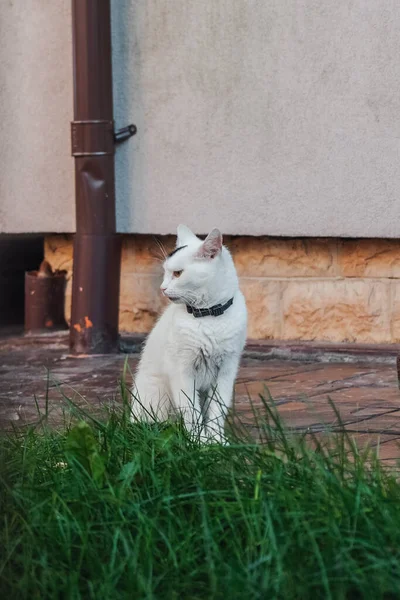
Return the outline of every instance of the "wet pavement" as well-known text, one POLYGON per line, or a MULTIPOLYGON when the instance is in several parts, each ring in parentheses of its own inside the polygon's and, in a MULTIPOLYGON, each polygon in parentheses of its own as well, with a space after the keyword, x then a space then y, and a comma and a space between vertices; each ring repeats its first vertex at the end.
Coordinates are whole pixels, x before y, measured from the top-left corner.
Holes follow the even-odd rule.
MULTIPOLYGON (((379 455, 383 461, 393 463, 400 457, 400 397, 394 356, 387 355, 383 361, 381 356, 357 357, 347 363, 344 354, 340 362, 324 362, 320 352, 317 360, 311 356, 308 361, 273 358, 273 353, 263 353, 250 346, 242 361, 235 389, 235 414, 244 426, 257 437, 254 415, 266 413, 261 396, 267 399, 271 396, 284 423, 297 433, 325 435, 327 431, 338 431, 344 427, 362 448, 367 444, 379 449, 379 455), (340 413, 340 420, 331 405, 331 399, 340 413)), ((68 355, 68 340, 65 333, 37 338, 11 336, 0 340, 0 428, 5 429, 37 422, 41 413, 47 412, 49 420, 54 425, 62 424, 69 407, 76 404, 93 414, 103 411, 105 405, 121 401, 119 385, 125 367, 127 384, 131 383, 131 374, 137 363, 138 353, 76 358, 68 355)), ((138 350, 140 338, 132 348, 138 350)))

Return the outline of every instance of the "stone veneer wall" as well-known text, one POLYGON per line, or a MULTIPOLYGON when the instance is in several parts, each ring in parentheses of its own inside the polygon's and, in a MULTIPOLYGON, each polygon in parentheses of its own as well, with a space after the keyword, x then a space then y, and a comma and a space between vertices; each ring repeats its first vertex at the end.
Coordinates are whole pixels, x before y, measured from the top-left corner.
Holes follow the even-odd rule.
MULTIPOLYGON (((232 252, 241 281, 241 288, 246 297, 249 313, 249 339, 309 340, 338 342, 388 343, 400 341, 400 242, 380 239, 345 240, 333 239, 302 239, 235 237, 227 237, 224 242, 232 252)), ((148 332, 164 304, 159 291, 161 276, 161 251, 152 235, 125 235, 123 241, 120 310, 120 330, 131 332, 148 332)), ((70 278, 72 270, 72 235, 50 235, 45 239, 45 256, 54 268, 67 269, 70 278)), ((174 239, 171 235, 158 238, 167 249, 172 248, 174 239)), ((70 316, 71 284, 69 280, 66 301, 66 318, 70 316)))

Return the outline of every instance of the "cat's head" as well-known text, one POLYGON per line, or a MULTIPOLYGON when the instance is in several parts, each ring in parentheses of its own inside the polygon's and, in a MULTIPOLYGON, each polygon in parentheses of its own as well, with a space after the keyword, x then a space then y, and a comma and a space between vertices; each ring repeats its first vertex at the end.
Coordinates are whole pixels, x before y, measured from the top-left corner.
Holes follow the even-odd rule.
POLYGON ((164 263, 164 277, 161 287, 163 294, 176 303, 182 303, 197 307, 208 306, 219 302, 219 295, 224 296, 226 287, 232 287, 232 283, 236 280, 236 275, 232 260, 228 251, 223 245, 221 232, 216 228, 211 231, 205 240, 201 240, 186 225, 178 225, 176 247, 166 259, 164 263))

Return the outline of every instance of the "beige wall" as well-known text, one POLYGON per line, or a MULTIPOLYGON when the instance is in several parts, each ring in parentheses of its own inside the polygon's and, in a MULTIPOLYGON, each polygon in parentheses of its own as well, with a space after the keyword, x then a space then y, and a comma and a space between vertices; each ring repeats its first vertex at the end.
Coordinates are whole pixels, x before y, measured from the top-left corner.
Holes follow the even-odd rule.
MULTIPOLYGON (((118 127, 135 121, 140 133, 117 151, 118 228, 123 232, 171 233, 179 222, 186 222, 201 234, 218 224, 226 233, 318 236, 397 237, 399 229, 400 197, 399 157, 400 151, 400 4, 391 0, 202 0, 112 0, 116 120, 118 127)), ((69 122, 72 116, 70 0, 16 0, 0 3, 0 231, 74 231, 73 162, 69 155, 69 122)))
MULTIPOLYGON (((287 239, 264 237, 226 237, 225 242, 232 253, 240 279, 241 288, 246 298, 249 315, 248 337, 254 339, 309 340, 336 342, 387 343, 400 343, 400 240, 287 239)), ((162 278, 161 251, 153 236, 128 235, 123 237, 122 266, 119 322, 121 331, 146 332, 151 329, 164 304, 159 288, 162 278)), ((66 317, 70 318, 72 261, 72 236, 54 235, 45 239, 45 256, 54 268, 65 269, 68 274, 66 301, 66 317)), ((167 249, 172 248, 175 240, 171 235, 161 239, 167 249)))

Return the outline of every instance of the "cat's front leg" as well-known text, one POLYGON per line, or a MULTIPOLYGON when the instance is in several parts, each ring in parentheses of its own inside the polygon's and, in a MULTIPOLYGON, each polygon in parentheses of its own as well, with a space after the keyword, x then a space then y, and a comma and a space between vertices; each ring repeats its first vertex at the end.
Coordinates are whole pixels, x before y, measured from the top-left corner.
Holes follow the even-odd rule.
POLYGON ((207 402, 206 422, 202 435, 202 439, 206 438, 210 441, 220 442, 225 439, 224 430, 225 421, 228 411, 231 406, 232 402, 234 384, 238 369, 240 356, 232 356, 224 362, 219 371, 216 384, 210 392, 207 402))
POLYGON ((186 427, 189 432, 196 430, 196 427, 199 427, 202 419, 198 392, 196 389, 194 379, 187 375, 182 373, 176 372, 170 380, 170 384, 173 402, 176 412, 182 416, 186 427))

